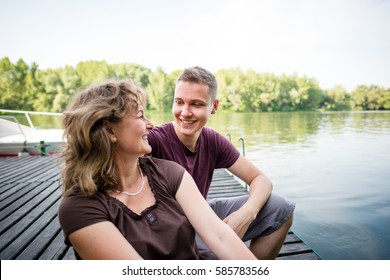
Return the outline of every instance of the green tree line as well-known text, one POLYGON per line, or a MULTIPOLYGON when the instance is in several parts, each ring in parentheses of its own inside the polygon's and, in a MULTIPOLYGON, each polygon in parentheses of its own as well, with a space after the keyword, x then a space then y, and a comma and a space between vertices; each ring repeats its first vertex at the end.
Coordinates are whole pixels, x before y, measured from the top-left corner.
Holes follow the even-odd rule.
MULTIPOLYGON (((62 112, 72 97, 77 91, 94 83, 109 79, 131 79, 146 90, 148 94, 148 109, 160 112, 166 112, 171 110, 175 85, 180 69, 167 74, 161 67, 153 71, 141 65, 128 63, 118 64, 109 64, 105 61, 85 61, 78 63, 76 67, 66 66, 62 68, 41 70, 36 63, 28 64, 21 59, 14 64, 5 56, 0 61, 0 108, 5 109, 54 112, 62 112)), ((390 110, 390 89, 374 85, 360 85, 349 93, 341 84, 330 89, 321 89, 316 79, 303 76, 282 74, 278 76, 270 73, 258 73, 252 70, 244 72, 238 68, 218 70, 215 74, 219 86, 218 95, 221 110, 240 112, 303 111, 326 110, 390 110)))

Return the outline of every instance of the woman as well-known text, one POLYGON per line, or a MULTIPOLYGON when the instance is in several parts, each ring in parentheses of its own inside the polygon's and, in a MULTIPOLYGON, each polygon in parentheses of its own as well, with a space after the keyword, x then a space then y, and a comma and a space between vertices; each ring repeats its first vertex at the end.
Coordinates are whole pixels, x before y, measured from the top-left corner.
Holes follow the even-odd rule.
POLYGON ((152 151, 147 139, 153 125, 144 115, 146 100, 143 90, 130 81, 112 81, 101 85, 93 86, 77 94, 64 113, 64 135, 67 143, 62 154, 65 164, 62 175, 64 192, 59 211, 59 219, 65 235, 65 242, 73 246, 78 259, 202 259, 195 245, 195 230, 209 247, 220 259, 256 259, 228 225, 221 221, 214 213, 200 194, 191 176, 177 163, 145 156, 152 151))

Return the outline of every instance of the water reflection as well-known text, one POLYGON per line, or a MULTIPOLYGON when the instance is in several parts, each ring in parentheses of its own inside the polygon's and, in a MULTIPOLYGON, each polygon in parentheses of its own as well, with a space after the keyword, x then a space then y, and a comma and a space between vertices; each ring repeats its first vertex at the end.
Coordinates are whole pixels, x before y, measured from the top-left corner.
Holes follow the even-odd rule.
POLYGON ((296 142, 303 143, 312 135, 317 133, 319 127, 320 119, 319 114, 306 112, 304 113, 231 113, 218 114, 213 117, 209 123, 209 126, 219 131, 225 131, 237 136, 238 137, 245 137, 246 140, 254 144, 271 143, 291 143, 296 142))

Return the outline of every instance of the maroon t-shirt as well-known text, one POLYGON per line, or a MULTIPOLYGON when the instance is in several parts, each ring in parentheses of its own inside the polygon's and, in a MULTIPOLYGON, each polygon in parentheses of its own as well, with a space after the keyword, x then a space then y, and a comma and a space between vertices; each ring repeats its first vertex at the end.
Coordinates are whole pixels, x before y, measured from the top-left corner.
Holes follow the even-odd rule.
POLYGON ((187 170, 193 177, 202 195, 206 198, 209 190, 215 168, 229 168, 234 164, 240 155, 239 151, 234 147, 228 139, 210 128, 203 128, 202 130, 194 152, 188 149, 180 140, 176 134, 172 123, 166 123, 151 130, 148 139, 149 143, 152 147, 152 156, 177 162, 187 170))
MULTIPOLYGON (((59 210, 59 220, 65 236, 65 243, 71 245, 68 238, 69 234, 86 226, 105 221, 111 221, 140 255, 145 259, 198 259, 203 257, 199 255, 195 242, 195 231, 175 198, 176 193, 181 183, 184 172, 184 168, 173 162, 150 157, 140 158, 140 166, 146 175, 157 202, 152 206, 147 208, 139 215, 135 213, 119 200, 100 192, 91 197, 87 197, 77 188, 63 198, 59 210)), ((76 251, 76 258, 79 258, 76 251)))

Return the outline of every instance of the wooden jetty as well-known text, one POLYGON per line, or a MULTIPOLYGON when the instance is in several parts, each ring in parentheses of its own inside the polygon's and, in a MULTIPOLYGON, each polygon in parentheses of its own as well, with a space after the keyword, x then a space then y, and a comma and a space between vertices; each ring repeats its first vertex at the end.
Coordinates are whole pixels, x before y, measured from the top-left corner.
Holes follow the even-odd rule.
MULTIPOLYGON (((57 214, 61 196, 59 176, 60 164, 56 156, 29 156, 25 157, 12 157, 0 158, 0 260, 75 260, 73 248, 64 244, 63 234, 60 227, 57 214)), ((288 235, 277 259, 317 260, 321 258, 291 231, 288 235)), ((216 170, 209 195, 211 197, 225 197, 245 194, 246 190, 225 170, 216 170)))

